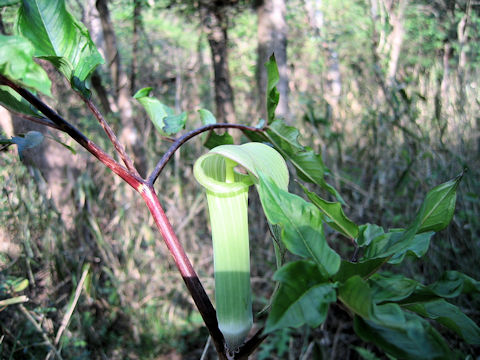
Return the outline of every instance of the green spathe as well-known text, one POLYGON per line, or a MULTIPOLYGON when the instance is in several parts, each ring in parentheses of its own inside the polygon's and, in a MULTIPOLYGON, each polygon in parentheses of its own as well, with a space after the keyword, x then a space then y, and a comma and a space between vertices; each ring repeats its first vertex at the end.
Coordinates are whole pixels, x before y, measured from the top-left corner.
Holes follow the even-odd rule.
POLYGON ((244 342, 253 323, 251 296, 248 221, 248 189, 251 184, 258 183, 258 173, 266 174, 274 179, 279 187, 286 190, 288 186, 288 170, 282 157, 273 148, 261 143, 248 143, 243 145, 223 145, 216 147, 198 159, 194 166, 194 175, 197 180, 206 190, 211 226, 214 257, 215 281, 215 298, 219 327, 224 336, 228 349, 235 350, 244 342), (246 173, 240 172, 239 165, 246 173))

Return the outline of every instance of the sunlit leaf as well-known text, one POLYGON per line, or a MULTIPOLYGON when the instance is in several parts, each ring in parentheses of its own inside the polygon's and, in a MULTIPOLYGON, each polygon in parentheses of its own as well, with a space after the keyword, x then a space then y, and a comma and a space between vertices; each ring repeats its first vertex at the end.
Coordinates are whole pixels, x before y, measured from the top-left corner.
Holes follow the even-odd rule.
POLYGON ((29 283, 29 280, 27 279, 21 279, 20 281, 13 286, 13 291, 16 292, 20 292, 24 290, 28 287, 29 283))
POLYGON ((148 115, 150 119, 159 133, 164 136, 168 136, 169 134, 165 129, 165 119, 169 116, 174 116, 174 111, 169 107, 161 102, 157 99, 149 96, 153 88, 149 87, 148 88, 144 88, 138 91, 133 97, 139 101, 144 108, 148 115))
POLYGON ((205 125, 216 124, 217 122, 215 117, 209 110, 205 109, 199 109, 198 112, 200 115, 202 125, 205 125))
POLYGON ((287 327, 298 327, 306 324, 312 327, 317 327, 325 321, 328 309, 330 303, 336 301, 336 297, 333 285, 326 282, 315 263, 303 260, 301 261, 291 262, 279 269, 274 276, 274 280, 279 281, 280 286, 274 298, 269 316, 267 320, 265 333, 287 327))
POLYGON ((34 91, 40 92, 51 97, 51 83, 45 71, 33 60, 34 48, 32 44, 26 39, 19 36, 10 36, 0 35, 0 73, 14 81, 34 91))
POLYGON ((20 34, 29 39, 35 48, 35 56, 50 61, 70 82, 73 87, 81 92, 86 96, 90 96, 85 84, 87 78, 99 64, 103 64, 103 60, 84 25, 73 17, 66 9, 64 0, 23 0, 19 10, 17 23, 20 34))
POLYGON ((374 233, 375 237, 370 236, 367 241, 362 239, 363 243, 369 242, 364 255, 364 259, 369 259, 381 257, 391 256, 390 263, 400 263, 406 254, 411 254, 417 257, 423 256, 428 249, 434 231, 439 231, 445 228, 451 220, 455 208, 456 190, 462 175, 461 175, 449 181, 434 188, 428 192, 424 201, 412 224, 405 230, 392 231, 388 233, 382 234, 380 230, 376 229, 374 233))
POLYGON ((187 113, 185 112, 180 113, 182 114, 174 115, 170 115, 164 118, 163 120, 165 125, 164 125, 163 129, 166 133, 170 135, 175 134, 184 129, 187 118, 187 113))
POLYGON ((299 197, 281 189, 270 179, 260 174, 259 178, 260 180, 258 189, 263 208, 266 216, 270 223, 279 225, 282 229, 282 240, 289 251, 297 255, 313 260, 317 265, 324 276, 327 277, 333 276, 338 270, 340 265, 340 256, 332 249, 328 245, 323 233, 322 222, 322 216, 318 208, 299 197))

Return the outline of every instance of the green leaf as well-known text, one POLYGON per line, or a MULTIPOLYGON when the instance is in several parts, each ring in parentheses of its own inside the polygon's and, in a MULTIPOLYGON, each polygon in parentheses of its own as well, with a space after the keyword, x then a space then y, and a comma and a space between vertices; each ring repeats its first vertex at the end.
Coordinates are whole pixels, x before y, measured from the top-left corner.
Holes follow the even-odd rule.
POLYGON ((287 126, 283 120, 276 120, 269 125, 265 134, 268 139, 282 155, 292 163, 296 169, 298 175, 302 180, 319 185, 333 195, 343 204, 345 204, 339 193, 331 186, 325 182, 324 176, 326 169, 324 165, 320 154, 315 154, 311 148, 302 146, 298 141, 299 132, 295 127, 287 126))
POLYGON ((416 232, 420 233, 429 231, 433 231, 437 232, 443 230, 450 222, 454 214, 456 198, 456 190, 463 175, 463 173, 455 178, 434 188, 428 192, 416 219, 419 223, 416 232))
POLYGON ((141 105, 142 105, 159 133, 164 136, 168 136, 169 134, 165 129, 165 118, 170 116, 174 116, 174 110, 162 103, 157 99, 153 97, 149 97, 152 87, 147 87, 149 88, 144 88, 138 91, 133 97, 138 100, 141 105))
POLYGON ((0 7, 9 6, 19 4, 21 0, 0 0, 0 7))
POLYGON ((17 36, 10 36, 0 35, 0 73, 14 81, 21 84, 34 91, 38 91, 46 95, 51 96, 51 83, 46 73, 41 66, 34 62, 33 57, 34 51, 34 47, 27 39, 17 36))
POLYGON ((371 242, 374 239, 385 234, 384 229, 381 227, 377 225, 373 224, 363 224, 365 225, 360 225, 359 228, 358 238, 356 239, 356 243, 361 247, 368 246, 371 242))
POLYGON ((381 348, 389 354, 402 359, 410 359, 414 360, 421 359, 453 359, 452 354, 445 341, 437 331, 427 322, 416 315, 404 311, 396 304, 389 303, 384 305, 375 306, 371 319, 364 319, 357 315, 354 320, 354 327, 355 331, 363 340, 372 342, 381 348))
POLYGON ((35 56, 50 61, 70 82, 73 88, 82 92, 85 96, 89 96, 89 92, 84 82, 97 66, 103 63, 103 59, 91 39, 85 26, 74 18, 67 10, 63 0, 23 0, 18 15, 18 29, 21 35, 29 39, 35 48, 35 56))
POLYGON ((358 226, 348 218, 346 216, 343 211, 341 204, 337 202, 329 202, 321 198, 316 194, 314 192, 310 192, 307 188, 301 185, 303 190, 312 203, 318 207, 325 215, 324 219, 327 224, 331 227, 339 232, 348 238, 353 239, 357 238, 358 232, 358 226))
POLYGON ((13 291, 16 292, 20 292, 24 290, 28 287, 29 283, 29 280, 27 279, 18 279, 13 285, 13 291))
POLYGON ((356 262, 351 262, 343 260, 341 262, 340 268, 338 272, 334 277, 334 281, 344 282, 352 276, 357 275, 363 278, 367 278, 377 271, 386 262, 386 258, 377 258, 369 260, 356 262))
MULTIPOLYGON (((203 145, 209 149, 212 149, 218 146, 223 145, 229 145, 234 144, 234 140, 232 136, 226 131, 222 134, 217 134, 214 130, 210 130, 203 138, 203 145)), ((217 122, 215 117, 209 110, 203 109, 199 109, 198 111, 200 115, 201 119, 202 125, 216 124, 217 122)))
POLYGON ((206 125, 215 124, 217 123, 215 116, 208 110, 204 109, 199 109, 198 112, 200 115, 202 125, 206 125))
POLYGON ((146 87, 137 91, 133 96, 133 98, 138 99, 144 97, 148 97, 153 88, 151 87, 146 87))
POLYGON ((449 303, 443 299, 439 299, 423 303, 405 304, 403 307, 420 315, 436 321, 455 332, 465 340, 468 344, 480 345, 480 328, 456 306, 449 303))
POLYGON ((275 118, 275 110, 278 104, 280 95, 276 87, 276 86, 280 79, 278 69, 275 58, 273 53, 265 65, 267 72, 267 99, 266 103, 267 107, 267 123, 272 123, 275 118))
POLYGON ((451 220, 455 208, 456 190, 462 175, 458 177, 434 188, 428 192, 424 201, 419 211, 411 225, 405 231, 393 231, 382 235, 380 231, 376 231, 373 239, 369 239, 363 259, 370 259, 380 257, 392 256, 389 262, 396 264, 402 261, 404 257, 407 253, 420 257, 424 255, 428 249, 431 237, 434 231, 439 231, 445 228, 451 220))
POLYGON ((175 134, 184 129, 187 118, 187 113, 185 112, 180 113, 182 114, 174 115, 170 115, 164 118, 163 120, 165 125, 164 125, 163 129, 166 133, 170 135, 175 134))
POLYGON ((223 145, 229 145, 234 144, 234 140, 232 136, 226 132, 220 135, 216 134, 214 130, 213 130, 209 132, 203 145, 209 149, 212 149, 218 146, 223 145))
POLYGON ((325 281, 316 264, 304 260, 289 263, 278 270, 274 276, 274 280, 280 281, 280 286, 274 298, 269 316, 266 324, 265 333, 288 327, 298 327, 305 324, 313 327, 317 327, 325 321, 328 309, 330 303, 336 301, 336 297, 333 284, 324 282, 325 281))
POLYGON ((9 87, 5 86, 0 86, 0 105, 4 106, 7 109, 17 112, 37 117, 41 117, 40 113, 39 113, 25 100, 19 94, 9 87))
POLYGON ((416 280, 411 279, 399 274, 386 273, 384 272, 381 274, 375 274, 370 277, 368 282, 372 290, 372 295, 374 302, 378 304, 384 302, 393 302, 402 300, 411 295, 419 284, 416 280))
POLYGON ((362 348, 358 347, 354 347, 355 351, 365 360, 380 360, 374 353, 367 349, 362 348))
POLYGON ((437 299, 440 297, 445 298, 453 298, 463 294, 480 293, 480 282, 460 272, 454 271, 446 271, 437 282, 427 286, 419 285, 413 294, 402 302, 407 303, 424 302, 437 299))
POLYGON ((338 297, 346 307, 350 309, 352 312, 365 318, 370 318, 372 313, 372 292, 367 282, 357 275, 350 278, 345 282, 339 286, 338 293, 338 297))
POLYGON ((369 259, 391 257, 388 262, 394 264, 398 264, 404 259, 405 255, 410 254, 415 256, 418 258, 422 257, 428 249, 433 232, 428 232, 420 234, 415 234, 414 230, 408 229, 410 230, 400 231, 397 230, 375 237, 366 248, 364 255, 364 259, 369 259))
POLYGON ((334 250, 330 248, 323 234, 322 221, 322 216, 318 208, 299 197, 279 188, 270 178, 266 178, 263 174, 259 174, 259 183, 258 190, 264 211, 267 218, 270 223, 279 225, 282 229, 282 240, 289 251, 295 254, 312 260, 316 263, 324 277, 329 277, 334 275, 338 271, 340 264, 340 257, 334 250))

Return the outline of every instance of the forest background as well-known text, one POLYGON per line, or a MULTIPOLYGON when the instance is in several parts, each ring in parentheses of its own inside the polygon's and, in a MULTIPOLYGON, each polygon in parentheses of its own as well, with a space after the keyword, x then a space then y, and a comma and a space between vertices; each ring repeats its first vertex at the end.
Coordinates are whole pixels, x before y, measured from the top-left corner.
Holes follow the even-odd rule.
MULTIPOLYGON (((187 129, 199 126, 198 108, 212 109, 219 121, 256 125, 263 115, 265 86, 263 63, 275 50, 281 76, 278 114, 300 130, 303 144, 321 152, 329 171, 328 179, 345 198, 347 215, 357 223, 375 223, 392 229, 412 219, 428 189, 468 169, 458 190, 457 207, 452 224, 436 236, 421 264, 407 261, 401 272, 424 283, 434 282, 445 269, 456 269, 478 279, 480 251, 480 155, 479 76, 480 4, 475 1, 348 0, 338 1, 303 0, 234 1, 135 1, 77 0, 67 2, 70 10, 85 23, 107 62, 92 76, 93 95, 144 170, 151 169, 170 143, 157 133, 141 106, 131 96, 142 87, 152 87, 154 95, 177 112, 188 112, 187 129)), ((0 279, 16 286, 18 293, 28 295, 29 302, 0 311, 0 358, 44 358, 49 351, 31 319, 40 324, 44 336, 53 339, 66 314, 74 308, 61 340, 62 356, 67 359, 200 359, 208 338, 205 328, 147 211, 129 189, 69 139, 58 133, 20 121, 2 109, 0 124, 3 134, 10 136, 34 129, 43 132, 48 139, 39 147, 25 153, 21 162, 14 147, 2 149, 0 160, 0 279)), ((182 147, 157 183, 161 199, 209 294, 213 295, 213 267, 205 200, 191 173, 194 160, 206 151, 199 140, 182 147)), ((352 322, 333 306, 323 327, 313 330, 306 327, 281 331, 268 338, 254 356, 258 359, 366 358, 365 348, 380 356, 374 346, 362 343, 353 333, 352 322)), ((274 257, 268 230, 258 202, 254 198, 251 205, 252 271, 255 311, 260 311, 273 290, 274 257)), ((45 64, 54 82, 50 104, 96 139, 101 138, 101 130, 54 70, 45 64)), ((0 32, 10 35, 14 30, 15 2, 0 9, 0 32)), ((457 302, 476 323, 480 323, 479 299, 466 297, 457 302)), ((470 354, 477 352, 450 335, 451 344, 470 354)), ((329 240, 338 244, 335 233, 326 233, 329 240)), ((237 142, 244 140, 232 132, 237 142)), ((106 140, 101 147, 111 149, 106 140)), ((205 358, 214 356, 206 349, 205 358)))

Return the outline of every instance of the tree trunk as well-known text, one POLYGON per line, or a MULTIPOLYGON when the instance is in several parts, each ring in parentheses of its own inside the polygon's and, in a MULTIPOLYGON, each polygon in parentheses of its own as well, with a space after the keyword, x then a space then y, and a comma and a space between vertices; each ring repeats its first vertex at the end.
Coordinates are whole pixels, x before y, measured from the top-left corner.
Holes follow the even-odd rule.
POLYGON ((207 36, 211 51, 214 70, 215 98, 217 122, 221 122, 236 123, 233 91, 230 82, 228 62, 228 52, 227 48, 228 42, 227 30, 228 26, 228 20, 224 7, 208 6, 201 7, 203 25, 207 36))
POLYGON ((140 174, 144 175, 146 171, 146 161, 142 145, 135 125, 133 119, 129 81, 127 74, 123 71, 118 51, 116 38, 111 21, 108 7, 107 0, 96 0, 96 7, 100 15, 105 43, 105 52, 106 62, 109 67, 114 89, 115 96, 114 97, 121 120, 122 128, 119 138, 124 145, 133 152, 135 164, 140 174))
POLYGON ((138 68, 138 52, 139 32, 141 25, 141 10, 142 0, 134 0, 133 21, 132 47, 132 58, 130 80, 130 87, 132 95, 136 90, 136 75, 138 68))
POLYGON ((387 85, 390 87, 394 85, 402 46, 405 33, 404 20, 405 10, 409 0, 398 0, 398 4, 395 12, 393 8, 393 1, 384 2, 389 14, 390 24, 392 26, 393 30, 390 36, 390 55, 387 73, 387 85))
POLYGON ((286 7, 285 0, 261 0, 256 4, 257 8, 258 24, 257 74, 257 85, 259 92, 259 112, 262 118, 266 119, 266 101, 267 73, 264 65, 272 53, 275 53, 277 63, 279 71, 280 79, 277 88, 280 94, 279 103, 276 110, 276 115, 287 119, 289 114, 288 97, 288 78, 287 55, 287 26, 285 18, 286 12, 286 7))
POLYGON ((457 34, 459 47, 458 64, 457 70, 458 76, 458 89, 457 108, 460 113, 464 115, 465 100, 466 96, 465 91, 465 81, 467 58, 467 53, 468 31, 470 20, 471 4, 469 1, 464 15, 458 24, 457 29, 457 34))
POLYGON ((324 98, 330 106, 332 110, 332 115, 334 119, 339 118, 339 104, 342 88, 342 82, 338 54, 335 50, 337 46, 335 41, 330 41, 323 29, 328 27, 328 24, 325 24, 321 8, 322 2, 321 0, 306 0, 306 6, 309 17, 310 24, 313 29, 322 42, 322 47, 325 55, 327 71, 326 76, 327 82, 324 91, 324 98))

